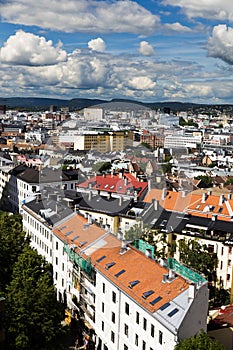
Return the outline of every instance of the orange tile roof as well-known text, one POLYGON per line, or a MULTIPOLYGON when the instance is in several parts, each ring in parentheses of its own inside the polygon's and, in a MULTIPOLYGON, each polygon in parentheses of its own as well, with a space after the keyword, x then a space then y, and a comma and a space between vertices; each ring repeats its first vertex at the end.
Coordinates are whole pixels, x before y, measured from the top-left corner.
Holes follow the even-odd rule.
POLYGON ((189 287, 189 282, 179 275, 170 283, 162 283, 163 275, 168 273, 168 270, 164 267, 160 266, 160 264, 148 258, 141 252, 132 247, 125 253, 121 256, 119 247, 114 247, 112 248, 102 248, 95 252, 91 256, 92 264, 104 275, 122 290, 124 291, 143 307, 153 314, 157 310, 163 305, 176 297, 189 287), (152 289, 154 293, 150 295, 147 299, 143 299, 142 294, 152 289), (154 305, 154 306, 149 303, 159 296, 163 298, 154 305), (131 289, 128 284, 135 280, 141 281, 131 289), (105 268, 107 263, 110 263, 115 261, 115 265, 108 269, 105 268), (126 271, 118 277, 114 276, 123 269, 126 271), (107 257, 99 262, 96 261, 103 256, 107 257), (140 270, 139 266, 144 266, 140 270))
POLYGON ((220 197, 222 194, 221 192, 208 195, 206 191, 198 192, 194 191, 185 195, 181 192, 167 191, 166 197, 164 199, 162 198, 163 190, 157 189, 153 189, 145 196, 144 202, 150 202, 154 199, 158 200, 161 206, 165 209, 170 211, 174 211, 184 213, 188 213, 194 216, 204 217, 207 218, 211 218, 213 214, 217 215, 218 220, 230 221, 233 211, 233 199, 229 199, 225 195, 222 205, 220 202, 220 197), (204 202, 202 202, 202 194, 206 194, 206 198, 204 202))
POLYGON ((97 239, 106 234, 105 230, 94 224, 87 227, 87 220, 79 215, 75 215, 68 220, 61 224, 53 230, 53 233, 63 241, 68 244, 76 244, 79 248, 81 241, 82 243, 81 249, 85 248, 97 239))
POLYGON ((166 303, 172 300, 184 291, 189 287, 189 282, 179 275, 170 283, 162 283, 163 275, 168 273, 168 270, 153 260, 146 257, 143 253, 132 247, 124 254, 120 254, 121 246, 121 241, 111 234, 106 233, 103 229, 93 224, 84 230, 84 224, 87 224, 87 220, 80 215, 76 215, 61 224, 53 230, 54 234, 61 239, 65 243, 78 245, 76 251, 85 250, 81 253, 84 258, 90 257, 93 266, 122 290, 130 296, 144 308, 153 313, 166 303), (96 240, 103 239, 105 243, 103 247, 95 249, 91 252, 91 244, 95 245, 96 240), (145 300, 142 296, 142 294, 152 289, 154 292, 145 300), (159 296, 163 298, 153 306, 149 303, 159 296), (131 289, 128 284, 135 280, 141 281, 131 289), (115 265, 108 269, 105 268, 107 263, 115 261, 115 265), (125 272, 118 277, 114 275, 124 268, 125 272), (106 256, 101 262, 97 261, 101 256, 106 256), (86 242, 82 247, 78 247, 81 242, 86 242), (140 270, 139 265, 144 267, 140 270), (78 235, 79 237, 75 239, 78 235))

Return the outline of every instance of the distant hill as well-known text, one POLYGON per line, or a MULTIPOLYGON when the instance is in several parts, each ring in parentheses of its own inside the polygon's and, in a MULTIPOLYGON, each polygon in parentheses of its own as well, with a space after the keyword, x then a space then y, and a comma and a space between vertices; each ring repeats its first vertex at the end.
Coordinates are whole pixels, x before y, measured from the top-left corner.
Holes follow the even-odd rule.
POLYGON ((124 110, 131 109, 139 109, 143 108, 158 109, 164 110, 164 108, 169 108, 173 111, 183 111, 199 109, 228 109, 232 110, 232 105, 216 105, 218 106, 199 104, 190 103, 174 102, 159 102, 145 103, 143 102, 125 99, 113 99, 109 101, 107 100, 94 99, 76 98, 69 100, 62 99, 44 98, 25 97, 1 98, 0 96, 0 105, 6 105, 8 109, 16 109, 28 111, 29 110, 33 111, 44 110, 48 110, 51 105, 53 105, 59 108, 64 107, 69 107, 70 110, 80 110, 84 108, 99 105, 107 109, 114 109, 118 110, 123 108, 124 110))

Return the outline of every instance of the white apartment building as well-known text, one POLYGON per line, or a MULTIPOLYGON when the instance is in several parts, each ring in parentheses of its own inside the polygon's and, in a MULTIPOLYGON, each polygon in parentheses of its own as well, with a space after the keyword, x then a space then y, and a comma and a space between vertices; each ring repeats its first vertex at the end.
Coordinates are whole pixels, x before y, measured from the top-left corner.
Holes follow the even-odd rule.
POLYGON ((66 219, 63 211, 58 218, 56 212, 46 217, 40 209, 41 202, 33 202, 24 205, 23 221, 25 230, 33 237, 32 245, 41 252, 53 266, 53 274, 58 293, 58 298, 63 299, 65 294, 71 315, 83 318, 91 339, 95 342, 97 350, 133 350, 137 349, 152 350, 173 349, 178 340, 194 335, 201 329, 206 330, 206 326, 208 303, 208 292, 207 281, 201 276, 186 268, 184 277, 177 269, 173 260, 167 266, 165 261, 157 262, 152 258, 149 250, 141 251, 120 241, 115 237, 96 225, 90 223, 83 217, 74 213, 68 214, 66 219), (43 234, 42 226, 50 234, 50 240, 43 234), (48 244, 48 251, 40 246, 40 241, 48 244), (52 225, 55 216, 57 221, 52 225), (48 222, 44 224, 42 218, 48 222))
POLYGON ((185 135, 166 135, 164 141, 164 148, 197 148, 200 143, 201 143, 202 137, 198 135, 199 136, 185 135))
POLYGON ((88 121, 99 121, 103 119, 104 117, 104 110, 101 108, 84 108, 84 119, 88 121))
POLYGON ((58 170, 54 170, 50 168, 45 168, 40 171, 33 168, 28 167, 25 165, 20 165, 11 170, 10 174, 10 178, 8 184, 9 200, 11 207, 11 211, 21 213, 22 204, 35 198, 36 193, 42 190, 43 188, 48 187, 71 190, 75 189, 78 180, 78 176, 69 175, 69 170, 64 172, 58 170))

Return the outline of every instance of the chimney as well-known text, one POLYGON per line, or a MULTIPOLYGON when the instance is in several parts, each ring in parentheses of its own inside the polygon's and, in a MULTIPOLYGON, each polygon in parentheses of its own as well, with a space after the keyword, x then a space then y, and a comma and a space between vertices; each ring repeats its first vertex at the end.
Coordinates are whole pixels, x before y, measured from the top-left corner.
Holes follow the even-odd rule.
POLYGON ((202 201, 200 202, 204 203, 205 203, 205 202, 207 198, 207 194, 206 193, 202 193, 202 201))
POLYGON ((119 198, 119 206, 122 206, 123 199, 121 195, 119 198))
POLYGON ((212 190, 208 190, 207 194, 210 195, 212 195, 212 190))
POLYGON ((167 274, 163 274, 163 277, 162 282, 165 283, 168 281, 169 275, 167 274))
POLYGON ((169 272, 168 277, 169 281, 171 281, 175 278, 175 274, 173 270, 171 269, 169 269, 169 272))
POLYGON ((92 197, 92 191, 90 190, 88 194, 88 201, 91 201, 92 197))
POLYGON ((196 286, 195 284, 191 284, 189 285, 188 296, 188 300, 193 300, 195 296, 196 286))
POLYGON ((153 199, 154 210, 157 211, 158 209, 158 201, 155 199, 153 199))
POLYGON ((167 193, 167 189, 165 188, 163 188, 162 193, 162 198, 161 198, 163 201, 166 197, 167 193))
POLYGON ((181 191, 181 197, 184 198, 185 198, 185 191, 181 191))
POLYGON ((90 215, 88 215, 88 224, 91 225, 92 223, 92 216, 90 215))
POLYGON ((217 215, 212 215, 211 219, 213 220, 211 221, 216 221, 217 219, 217 215))
POLYGON ((224 201, 224 199, 225 199, 223 194, 221 194, 219 198, 219 206, 223 205, 224 201))
POLYGON ((148 191, 151 191, 151 180, 148 180, 148 191))

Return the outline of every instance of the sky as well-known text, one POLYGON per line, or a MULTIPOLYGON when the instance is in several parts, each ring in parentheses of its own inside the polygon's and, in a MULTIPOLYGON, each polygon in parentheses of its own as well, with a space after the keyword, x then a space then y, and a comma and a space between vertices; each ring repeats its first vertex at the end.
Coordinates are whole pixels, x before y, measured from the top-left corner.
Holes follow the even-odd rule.
POLYGON ((151 102, 175 101, 214 104, 228 103, 233 104, 233 5, 232 0, 99 0, 41 0, 37 1, 25 0, 0 0, 0 97, 46 97, 66 99, 79 98, 95 98, 109 100, 113 98, 123 98, 151 102))

